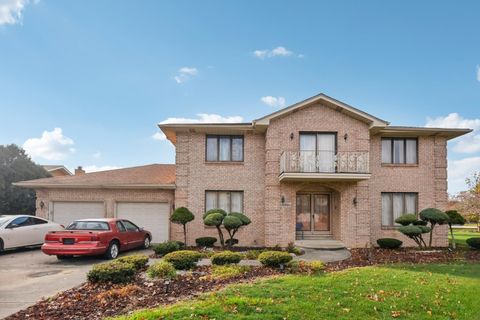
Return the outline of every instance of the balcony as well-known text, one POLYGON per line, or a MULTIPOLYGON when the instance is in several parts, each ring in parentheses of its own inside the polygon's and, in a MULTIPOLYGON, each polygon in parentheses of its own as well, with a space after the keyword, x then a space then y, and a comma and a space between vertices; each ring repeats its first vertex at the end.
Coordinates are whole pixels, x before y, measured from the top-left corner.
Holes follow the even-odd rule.
POLYGON ((336 154, 330 151, 286 151, 281 154, 280 163, 280 170, 279 181, 356 181, 365 180, 370 178, 369 167, 369 152, 339 152, 336 154))

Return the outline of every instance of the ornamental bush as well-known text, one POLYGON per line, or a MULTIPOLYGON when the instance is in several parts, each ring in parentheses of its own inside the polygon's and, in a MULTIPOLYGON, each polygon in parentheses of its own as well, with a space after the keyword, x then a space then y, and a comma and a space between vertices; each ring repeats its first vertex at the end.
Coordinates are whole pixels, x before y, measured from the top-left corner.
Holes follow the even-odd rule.
POLYGON ((471 238, 468 238, 466 241, 467 244, 472 248, 476 249, 480 249, 480 237, 475 237, 471 238))
POLYGON ((453 225, 463 225, 466 223, 466 219, 455 210, 449 210, 445 212, 447 214, 449 218, 447 224, 448 222, 450 232, 452 239, 452 241, 451 241, 453 249, 456 249, 456 245, 455 236, 453 230, 453 225))
POLYGON ((265 252, 265 250, 250 250, 244 253, 244 255, 245 259, 250 260, 257 260, 259 255, 263 252, 265 252))
POLYGON ((180 207, 176 209, 175 209, 170 218, 171 223, 179 224, 183 226, 184 239, 184 243, 187 243, 186 236, 186 224, 191 221, 193 221, 195 217, 192 212, 188 209, 184 207, 180 207))
POLYGON ((262 263, 262 265, 269 267, 274 267, 278 268, 281 265, 285 264, 291 261, 292 260, 292 256, 287 252, 279 251, 267 251, 262 253, 258 256, 258 260, 262 263))
POLYGON ((177 251, 169 253, 164 256, 164 260, 173 264, 174 268, 178 270, 185 270, 193 268, 197 262, 202 258, 202 254, 196 251, 186 250, 180 250, 182 251, 177 251))
POLYGON ((325 268, 325 264, 321 261, 304 261, 292 260, 286 264, 286 270, 288 273, 297 274, 306 274, 315 275, 323 273, 323 272, 325 268))
POLYGON ((213 247, 215 242, 218 240, 214 237, 201 237, 194 240, 196 241, 197 246, 202 247, 213 247))
POLYGON ((147 270, 147 274, 150 278, 171 279, 175 278, 177 274, 176 275, 176 270, 174 266, 169 262, 165 261, 160 261, 150 266, 147 270))
POLYGON ((403 243, 403 242, 397 239, 391 238, 379 238, 381 239, 377 239, 377 244, 378 244, 380 248, 389 249, 396 249, 400 247, 403 243))
POLYGON ((165 242, 157 244, 152 246, 153 251, 159 256, 163 256, 169 253, 180 250, 180 244, 176 241, 165 241, 165 242))
POLYGON ((132 263, 137 271, 144 268, 147 264, 149 260, 148 256, 144 255, 132 255, 128 256, 124 256, 119 258, 115 261, 125 263, 132 263))
POLYGON ((420 212, 420 216, 421 220, 426 221, 430 223, 430 230, 429 245, 427 246, 432 247, 433 233, 436 224, 442 225, 449 222, 449 216, 444 212, 438 209, 434 208, 428 208, 426 209, 425 209, 420 212))
POLYGON ((217 265, 236 264, 240 262, 242 258, 242 254, 239 253, 226 250, 222 252, 215 254, 211 257, 211 260, 212 264, 217 265))
POLYGON ((228 265, 216 265, 212 267, 212 272, 211 274, 214 279, 226 279, 238 276, 246 273, 250 271, 251 267, 250 266, 228 265))
POLYGON ((132 281, 134 277, 137 270, 134 264, 130 263, 122 262, 117 260, 109 262, 95 265, 91 269, 87 274, 87 280, 94 283, 99 282, 124 283, 132 281))
POLYGON ((235 239, 228 239, 225 241, 226 245, 230 247, 234 246, 234 245, 239 243, 239 240, 234 238, 235 239))
POLYGON ((395 218, 395 222, 402 225, 403 226, 407 226, 417 221, 417 218, 415 214, 405 214, 403 215, 402 215, 396 219, 395 218))

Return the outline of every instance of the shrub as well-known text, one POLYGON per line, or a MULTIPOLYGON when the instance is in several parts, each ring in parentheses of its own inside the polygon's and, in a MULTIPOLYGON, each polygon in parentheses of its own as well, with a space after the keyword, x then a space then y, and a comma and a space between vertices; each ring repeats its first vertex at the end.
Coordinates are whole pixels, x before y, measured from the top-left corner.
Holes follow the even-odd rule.
POLYGON ((324 272, 325 266, 323 262, 321 261, 301 261, 293 260, 289 262, 288 262, 286 266, 286 269, 288 273, 298 274, 301 273, 305 274, 316 275, 324 272))
POLYGON ((416 220, 418 221, 414 221, 412 224, 412 225, 423 226, 427 226, 428 222, 426 221, 420 220, 416 220))
POLYGON ((217 265, 212 267, 212 277, 216 279, 226 279, 241 275, 250 271, 252 267, 248 266, 228 265, 217 265))
POLYGON ((245 259, 252 260, 257 260, 259 255, 266 250, 248 250, 244 255, 245 259))
POLYGON ((175 210, 170 217, 170 221, 173 223, 179 224, 183 226, 184 240, 185 244, 187 242, 186 237, 186 224, 191 221, 194 220, 195 217, 192 212, 188 209, 184 207, 180 207, 176 209, 175 210))
POLYGON ((422 210, 420 213, 420 218, 424 221, 426 221, 430 223, 430 230, 429 245, 427 246, 432 247, 433 232, 436 224, 442 225, 443 224, 448 223, 449 217, 447 214, 440 210, 435 208, 429 208, 422 210))
POLYGON ((378 244, 380 248, 389 249, 396 249, 400 247, 403 243, 403 242, 397 239, 391 238, 379 238, 381 239, 377 239, 377 244, 378 244))
POLYGON ((220 209, 213 209, 206 212, 203 217, 204 224, 208 226, 212 226, 216 227, 218 233, 221 246, 224 247, 225 243, 223 232, 221 226, 227 231, 230 241, 225 242, 230 246, 232 246, 238 242, 238 240, 233 238, 235 235, 242 226, 245 226, 251 223, 250 219, 242 213, 234 212, 227 214, 224 210, 220 209))
POLYGON ((163 256, 169 253, 180 250, 181 247, 177 241, 167 241, 162 243, 154 245, 152 248, 154 252, 158 255, 163 256))
POLYGON ((194 240, 196 241, 197 246, 202 247, 213 247, 215 242, 218 240, 214 237, 201 237, 194 240))
POLYGON ((203 216, 203 220, 205 225, 210 226, 214 226, 217 230, 219 237, 220 243, 223 248, 225 244, 223 233, 221 229, 221 227, 224 218, 227 214, 224 210, 220 209, 211 209, 206 212, 203 216))
POLYGON ((183 250, 181 251, 177 251, 169 253, 164 256, 165 261, 172 263, 176 270, 183 270, 190 269, 194 267, 196 262, 202 257, 202 254, 198 252, 189 250, 183 250))
POLYGON ((239 253, 234 252, 230 251, 227 250, 213 255, 211 259, 212 264, 217 265, 236 264, 240 262, 243 256, 239 253))
POLYGON ((325 264, 321 261, 311 261, 308 263, 308 267, 310 270, 310 274, 318 274, 323 273, 323 272, 325 268, 325 264))
POLYGON ((150 266, 147 270, 147 275, 151 278, 172 279, 176 277, 176 272, 175 268, 170 262, 164 261, 160 261, 150 266))
POLYGON ((117 259, 116 261, 119 262, 126 263, 132 263, 137 271, 143 268, 147 265, 149 258, 145 255, 132 255, 128 256, 125 256, 117 259))
POLYGON ((228 239, 224 242, 228 245, 227 246, 233 247, 231 246, 235 246, 234 245, 239 243, 239 240, 234 238, 235 239, 228 239))
POLYGON ((452 245, 453 249, 456 249, 456 243, 452 225, 463 225, 466 223, 466 219, 455 210, 449 210, 445 212, 448 216, 449 218, 447 224, 448 222, 450 232, 452 239, 452 245))
POLYGON ((466 241, 467 244, 472 248, 476 249, 480 249, 480 237, 475 237, 471 238, 468 238, 466 241))
POLYGON ((176 240, 173 240, 173 242, 177 243, 180 249, 182 249, 186 247, 185 242, 180 241, 176 240))
POLYGON ((261 253, 258 258, 258 259, 262 264, 263 265, 269 267, 280 267, 280 265, 285 264, 292 260, 292 256, 287 252, 277 251, 268 251, 261 253))
POLYGON ((403 226, 407 226, 417 221, 417 218, 415 214, 405 214, 403 215, 402 215, 396 219, 395 218, 395 222, 402 225, 403 226))
POLYGON ((136 270, 136 266, 130 263, 115 261, 110 262, 94 265, 87 275, 88 281, 93 282, 103 282, 120 283, 124 283, 132 281, 134 277, 136 270))
POLYGON ((420 225, 409 225, 407 226, 402 226, 398 228, 398 231, 415 241, 418 245, 421 248, 426 245, 422 235, 424 233, 428 233, 430 230, 430 228, 426 226, 420 225))

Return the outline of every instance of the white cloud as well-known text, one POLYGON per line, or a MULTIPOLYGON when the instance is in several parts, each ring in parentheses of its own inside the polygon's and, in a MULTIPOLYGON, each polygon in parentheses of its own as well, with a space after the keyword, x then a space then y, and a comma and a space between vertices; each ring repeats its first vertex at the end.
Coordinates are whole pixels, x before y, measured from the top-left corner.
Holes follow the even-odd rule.
POLYGON ((152 135, 152 138, 155 140, 165 141, 166 139, 166 137, 164 133, 159 131, 152 135))
POLYGON ((183 67, 179 69, 176 76, 174 76, 174 80, 179 84, 184 82, 188 80, 192 77, 198 75, 199 72, 197 68, 191 67, 183 67))
MULTIPOLYGON (((293 51, 289 50, 282 46, 279 46, 275 48, 270 50, 269 49, 261 50, 257 50, 253 51, 253 55, 258 58, 261 59, 269 58, 277 56, 281 56, 286 57, 294 55, 293 51)), ((304 57, 303 53, 296 56, 302 58, 304 57)))
POLYGON ((113 166, 107 165, 103 166, 89 165, 83 167, 83 170, 88 173, 89 172, 94 172, 110 170, 119 169, 123 167, 118 166, 113 166))
POLYGON ((21 23, 22 19, 22 12, 25 8, 25 6, 30 2, 27 0, 0 0, 0 25, 21 23))
POLYGON ((280 96, 278 97, 269 96, 265 96, 260 99, 264 104, 265 104, 269 106, 278 108, 282 108, 284 107, 286 102, 285 98, 280 96))
POLYGON ((226 117, 216 114, 209 114, 201 113, 197 114, 198 118, 169 118, 161 122, 161 124, 174 123, 239 123, 243 121, 243 117, 239 116, 226 116, 226 117))
POLYGON ((426 127, 453 128, 468 128, 473 129, 473 132, 458 138, 453 141, 454 144, 453 151, 460 153, 472 153, 480 151, 480 118, 472 119, 464 118, 457 113, 451 113, 446 116, 441 116, 436 118, 432 118, 428 117, 427 120, 426 127))
POLYGON ((476 68, 476 77, 477 81, 479 81, 480 83, 480 65, 477 65, 476 68))
POLYGON ((23 145, 23 147, 30 156, 34 158, 42 158, 48 160, 62 160, 75 152, 75 149, 73 148, 74 142, 71 138, 64 136, 61 128, 56 128, 52 131, 43 131, 41 138, 33 138, 27 139, 23 145))
POLYGON ((448 160, 448 172, 449 194, 455 194, 466 189, 465 178, 472 176, 475 171, 480 171, 480 156, 475 157, 470 157, 462 159, 456 160, 448 160))
POLYGON ((98 151, 93 154, 92 155, 93 158, 98 159, 101 157, 101 153, 102 152, 98 151))

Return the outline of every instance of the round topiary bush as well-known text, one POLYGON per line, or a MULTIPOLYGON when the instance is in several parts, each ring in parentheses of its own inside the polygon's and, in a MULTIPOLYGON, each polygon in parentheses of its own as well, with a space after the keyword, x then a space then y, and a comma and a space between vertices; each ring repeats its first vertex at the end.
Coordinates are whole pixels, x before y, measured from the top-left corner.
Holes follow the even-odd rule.
POLYGON ((182 225, 183 229, 184 237, 184 241, 186 244, 187 239, 186 238, 186 224, 191 221, 193 221, 195 217, 191 211, 185 207, 180 207, 176 209, 175 209, 170 218, 170 222, 182 225))
POLYGON ((115 261, 94 265, 91 270, 87 274, 87 280, 91 282, 101 282, 120 283, 124 283, 132 281, 137 270, 134 264, 123 262, 115 261))
POLYGON ((224 242, 229 246, 230 246, 230 247, 235 245, 239 243, 239 240, 234 238, 232 239, 228 239, 224 242))
POLYGON ((221 252, 213 255, 211 259, 212 264, 217 265, 236 264, 240 262, 243 256, 239 253, 226 250, 226 251, 221 252))
POLYGON ((218 240, 214 237, 201 237, 194 240, 196 241, 197 246, 202 247, 213 247, 215 242, 218 240))
POLYGON ((426 221, 420 220, 416 220, 418 221, 414 221, 412 224, 414 225, 421 226, 427 226, 428 222, 426 221))
POLYGON ((269 267, 277 267, 277 269, 281 265, 285 264, 292 260, 292 256, 287 252, 279 251, 267 251, 262 253, 258 256, 258 260, 262 263, 262 265, 269 267))
POLYGON ((429 208, 422 210, 420 213, 420 218, 425 221, 429 222, 432 224, 442 224, 447 223, 449 219, 448 215, 444 212, 438 209, 434 208, 429 208))
POLYGON ((396 249, 400 247, 403 243, 403 242, 397 239, 391 238, 379 238, 381 239, 377 239, 377 244, 378 244, 380 248, 389 249, 396 249))
POLYGON ((172 252, 164 256, 164 260, 173 264, 174 268, 178 270, 185 270, 193 268, 197 262, 202 258, 202 254, 196 251, 187 250, 178 251, 172 252))
POLYGON ((402 215, 396 219, 395 218, 395 222, 402 225, 403 226, 407 226, 411 224, 416 221, 417 221, 417 218, 415 214, 405 214, 403 215, 402 215))
POLYGON ((176 277, 176 270, 174 266, 169 262, 165 261, 160 261, 150 266, 147 270, 147 275, 151 278, 172 279, 176 277))
POLYGON ((180 245, 177 241, 167 241, 162 243, 158 244, 152 246, 153 251, 158 255, 163 256, 169 253, 180 250, 181 246, 180 245))
POLYGON ((472 248, 476 249, 480 249, 480 237, 475 237, 471 238, 468 238, 466 241, 467 244, 472 248))
POLYGON ((140 270, 146 266, 149 260, 148 256, 144 255, 132 255, 128 256, 125 256, 117 259, 116 261, 119 262, 125 263, 129 263, 133 264, 136 270, 140 270))

